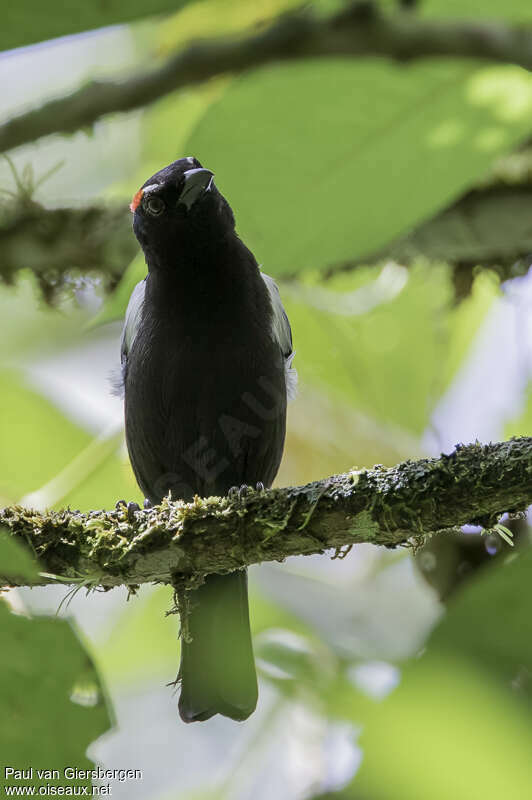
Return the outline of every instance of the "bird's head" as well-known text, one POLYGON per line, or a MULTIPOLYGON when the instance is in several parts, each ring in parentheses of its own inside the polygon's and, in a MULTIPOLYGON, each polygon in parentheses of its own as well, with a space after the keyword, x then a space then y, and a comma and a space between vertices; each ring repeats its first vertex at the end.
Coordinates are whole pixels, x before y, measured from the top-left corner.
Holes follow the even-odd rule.
POLYGON ((214 184, 212 171, 204 168, 196 158, 190 157, 177 160, 150 177, 133 197, 130 208, 133 213, 133 230, 147 256, 152 255, 158 260, 174 256, 180 252, 203 247, 207 242, 214 244, 221 238, 234 230, 234 219, 230 206, 214 184))

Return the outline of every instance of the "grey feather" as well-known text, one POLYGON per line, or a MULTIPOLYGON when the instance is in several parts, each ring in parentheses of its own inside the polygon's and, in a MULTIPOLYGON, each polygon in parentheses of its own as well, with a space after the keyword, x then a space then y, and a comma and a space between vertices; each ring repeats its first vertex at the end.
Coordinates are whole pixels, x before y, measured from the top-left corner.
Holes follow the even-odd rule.
POLYGON ((124 326, 122 331, 120 352, 121 356, 121 366, 119 374, 113 373, 111 380, 113 394, 120 396, 124 395, 124 389, 127 366, 127 357, 137 333, 140 324, 144 299, 145 289, 145 280, 138 282, 132 293, 126 310, 124 326))
POLYGON ((285 377, 288 400, 293 400, 296 394, 297 380, 297 371, 292 366, 293 359, 295 355, 293 348, 292 340, 291 327, 285 310, 282 303, 278 287, 274 280, 266 274, 261 272, 261 276, 268 290, 273 312, 272 337, 278 342, 285 361, 285 377))

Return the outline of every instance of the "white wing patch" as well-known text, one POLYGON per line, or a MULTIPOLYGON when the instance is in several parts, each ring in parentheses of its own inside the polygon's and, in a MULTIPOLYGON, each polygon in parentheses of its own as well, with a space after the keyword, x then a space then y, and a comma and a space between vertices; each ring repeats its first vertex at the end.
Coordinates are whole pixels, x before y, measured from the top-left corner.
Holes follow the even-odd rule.
POLYGON ((285 378, 288 401, 295 398, 297 386, 297 370, 291 366, 295 355, 293 348, 291 330, 290 324, 281 300, 279 290, 274 280, 269 276, 261 272, 261 276, 268 290, 273 312, 272 336, 278 343, 285 360, 285 378))
POLYGON ((121 368, 118 376, 116 373, 111 376, 111 381, 113 394, 120 396, 124 394, 124 389, 127 365, 127 357, 132 346, 140 324, 144 299, 145 289, 145 281, 143 280, 136 285, 131 295, 126 311, 121 340, 121 368))

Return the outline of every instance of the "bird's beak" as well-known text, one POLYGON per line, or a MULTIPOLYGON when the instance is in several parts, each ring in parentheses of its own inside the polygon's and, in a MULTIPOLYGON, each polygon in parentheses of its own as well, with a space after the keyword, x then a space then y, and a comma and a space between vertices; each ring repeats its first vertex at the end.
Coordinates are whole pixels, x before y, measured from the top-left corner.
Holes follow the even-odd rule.
POLYGON ((214 173, 208 169, 202 168, 194 168, 184 172, 185 182, 184 187, 177 203, 186 205, 187 211, 191 208, 203 193, 211 190, 214 173))

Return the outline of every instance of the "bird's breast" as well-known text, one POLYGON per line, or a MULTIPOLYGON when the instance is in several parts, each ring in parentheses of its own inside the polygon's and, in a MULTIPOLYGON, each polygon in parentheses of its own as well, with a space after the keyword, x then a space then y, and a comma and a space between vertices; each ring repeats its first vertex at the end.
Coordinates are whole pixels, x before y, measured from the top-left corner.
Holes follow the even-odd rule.
POLYGON ((197 319, 146 319, 140 329, 132 348, 126 384, 126 432, 132 463, 137 473, 145 471, 144 485, 150 490, 149 496, 163 496, 167 489, 165 482, 180 481, 180 496, 219 494, 238 483, 271 482, 278 467, 284 439, 286 400, 282 357, 269 331, 250 319, 205 317, 199 313, 197 319))

